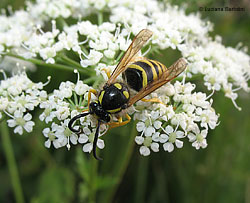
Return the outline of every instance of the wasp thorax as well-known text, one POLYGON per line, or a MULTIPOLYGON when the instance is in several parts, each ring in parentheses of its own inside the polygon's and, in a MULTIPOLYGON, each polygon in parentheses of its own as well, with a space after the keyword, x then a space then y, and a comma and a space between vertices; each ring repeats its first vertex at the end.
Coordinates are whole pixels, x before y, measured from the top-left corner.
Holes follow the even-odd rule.
POLYGON ((103 90, 99 93, 98 100, 103 109, 110 113, 117 113, 121 111, 127 107, 127 103, 130 97, 128 88, 125 84, 117 82, 108 86, 104 86, 103 90))
POLYGON ((95 114, 101 121, 105 122, 109 122, 111 118, 110 119, 110 114, 102 108, 102 106, 97 102, 91 102, 89 106, 89 112, 90 110, 91 114, 95 114))

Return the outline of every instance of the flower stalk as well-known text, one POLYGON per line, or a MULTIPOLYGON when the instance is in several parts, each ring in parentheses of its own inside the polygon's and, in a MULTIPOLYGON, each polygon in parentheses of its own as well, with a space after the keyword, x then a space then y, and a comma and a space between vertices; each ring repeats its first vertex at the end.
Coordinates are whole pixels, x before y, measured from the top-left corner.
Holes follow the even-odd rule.
POLYGON ((94 203, 96 202, 96 198, 97 188, 98 190, 97 185, 98 169, 98 164, 99 162, 95 158, 91 156, 90 159, 90 181, 88 182, 89 184, 89 201, 90 203, 94 203))
POLYGON ((81 73, 89 76, 93 74, 93 71, 84 69, 78 64, 76 67, 75 65, 78 63, 74 62, 76 63, 71 62, 74 61, 67 57, 62 58, 73 66, 69 66, 61 64, 54 64, 46 63, 42 60, 33 58, 27 59, 23 57, 9 52, 10 53, 5 54, 6 56, 10 56, 15 58, 20 59, 24 61, 27 61, 40 66, 45 67, 61 70, 66 71, 74 71, 74 69, 76 69, 81 73))
POLYGON ((17 203, 23 203, 25 202, 24 199, 22 188, 20 180, 17 166, 16 162, 12 145, 10 137, 9 129, 6 122, 4 122, 4 121, 0 123, 2 139, 3 148, 5 153, 6 158, 9 170, 11 181, 13 188, 15 198, 17 203))
POLYGON ((122 154, 122 157, 118 158, 120 159, 115 162, 116 165, 114 167, 113 177, 116 181, 116 183, 108 189, 106 191, 102 197, 103 202, 112 202, 112 201, 120 183, 121 182, 123 177, 130 162, 133 151, 134 145, 135 147, 134 137, 136 136, 137 132, 135 126, 135 122, 133 122, 129 129, 130 131, 129 136, 126 135, 128 140, 126 144, 127 146, 125 150, 118 154, 122 154))

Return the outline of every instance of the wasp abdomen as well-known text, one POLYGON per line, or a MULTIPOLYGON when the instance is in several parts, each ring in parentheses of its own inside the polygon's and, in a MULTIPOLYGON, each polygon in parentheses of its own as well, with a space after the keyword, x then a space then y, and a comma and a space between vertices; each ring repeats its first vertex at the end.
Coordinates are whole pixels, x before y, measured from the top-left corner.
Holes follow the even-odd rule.
POLYGON ((167 68, 164 65, 157 61, 151 60, 140 60, 133 63, 127 68, 123 74, 123 77, 126 81, 129 87, 135 90, 136 91, 140 91, 140 90, 148 85, 155 80, 157 80, 167 68))

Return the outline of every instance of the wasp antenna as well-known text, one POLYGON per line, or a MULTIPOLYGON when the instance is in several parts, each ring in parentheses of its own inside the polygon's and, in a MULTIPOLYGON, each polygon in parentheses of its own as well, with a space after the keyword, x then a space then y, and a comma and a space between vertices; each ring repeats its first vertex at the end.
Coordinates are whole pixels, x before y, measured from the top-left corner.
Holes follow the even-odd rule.
POLYGON ((98 121, 97 128, 95 134, 93 145, 93 157, 94 155, 95 159, 100 160, 102 160, 102 158, 99 158, 96 153, 97 142, 98 140, 99 132, 100 124, 101 124, 99 120, 98 121))
POLYGON ((80 133, 80 128, 77 130, 73 128, 73 123, 78 119, 82 117, 84 117, 91 113, 92 112, 85 112, 87 113, 83 113, 76 116, 71 119, 68 124, 68 128, 73 132, 76 133, 80 133))

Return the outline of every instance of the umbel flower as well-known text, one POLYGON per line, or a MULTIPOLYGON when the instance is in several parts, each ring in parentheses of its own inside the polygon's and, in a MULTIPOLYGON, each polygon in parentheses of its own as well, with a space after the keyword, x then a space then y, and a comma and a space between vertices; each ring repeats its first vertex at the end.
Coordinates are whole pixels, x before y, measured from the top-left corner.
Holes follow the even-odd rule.
MULTIPOLYGON (((185 138, 197 149, 208 147, 206 138, 210 130, 214 130, 218 124, 218 116, 212 106, 212 96, 215 91, 223 91, 226 97, 231 99, 235 107, 240 110, 236 102, 238 96, 237 91, 241 89, 249 93, 248 81, 250 77, 250 59, 244 48, 224 47, 219 36, 214 39, 209 36, 213 26, 210 22, 201 20, 198 14, 186 14, 184 9, 169 5, 153 0, 136 1, 132 0, 120 1, 113 0, 109 1, 100 0, 94 1, 68 0, 58 1, 39 0, 33 3, 28 2, 26 9, 13 12, 9 17, 5 14, 0 15, 0 54, 4 59, 9 56, 50 68, 77 69, 84 79, 78 78, 76 83, 69 81, 62 81, 58 88, 47 94, 43 89, 44 84, 31 82, 24 72, 16 74, 9 78, 5 77, 0 83, 0 116, 2 120, 6 114, 8 126, 13 127, 15 133, 23 134, 23 130, 31 133, 34 125, 32 113, 37 107, 42 109, 39 119, 47 125, 40 130, 46 138, 45 145, 48 149, 52 144, 55 148, 66 147, 70 149, 71 145, 81 144, 84 152, 91 152, 93 148, 94 137, 97 126, 97 119, 92 115, 84 116, 73 125, 76 130, 81 129, 80 133, 74 134, 68 127, 69 121, 76 115, 88 110, 88 91, 94 87, 101 88, 100 81, 106 81, 108 69, 111 73, 137 33, 146 28, 152 31, 153 35, 143 51, 138 53, 139 57, 147 56, 153 53, 155 57, 159 52, 168 49, 177 50, 188 61, 188 66, 184 73, 172 83, 168 83, 146 97, 146 99, 158 98, 161 102, 154 103, 139 101, 126 111, 137 123, 136 128, 139 134, 135 137, 135 141, 140 147, 140 154, 146 156, 153 152, 163 151, 171 152, 177 148, 182 148, 185 138), (195 76, 199 76, 209 93, 197 92, 196 85, 189 81, 195 76), (89 18, 97 14, 96 22, 89 18)), ((104 124, 100 126, 100 132, 97 147, 101 149, 105 146, 102 137, 107 131, 109 127, 104 124)), ((6 66, 5 70, 13 71, 13 67, 6 66)), ((121 82, 121 76, 116 79, 121 82)), ((93 102, 98 98, 92 97, 93 102)))
MULTIPOLYGON (((209 128, 213 129, 217 126, 218 116, 212 107, 212 100, 208 101, 206 94, 199 92, 191 93, 196 87, 190 83, 183 84, 183 83, 176 81, 174 85, 168 84, 158 90, 148 97, 151 97, 157 94, 163 103, 155 103, 149 106, 143 102, 137 103, 134 109, 143 109, 143 110, 135 112, 134 119, 140 120, 137 124, 137 131, 141 133, 140 135, 135 138, 136 144, 142 145, 140 148, 140 153, 146 156, 150 154, 150 149, 155 152, 159 151, 159 147, 161 144, 165 151, 172 152, 175 145, 178 149, 183 147, 183 139, 187 138, 193 143, 199 139, 190 139, 192 136, 197 137, 200 135, 200 128, 205 134, 202 141, 204 143, 209 128)), ((198 144, 191 144, 197 149, 199 149, 198 144)), ((204 144, 202 148, 206 147, 204 144)))
POLYGON ((31 133, 35 124, 32 120, 32 115, 27 111, 32 111, 36 107, 43 101, 47 99, 47 92, 43 90, 43 86, 47 85, 40 82, 38 83, 34 83, 26 76, 25 72, 21 72, 9 78, 8 79, 3 71, 4 79, 0 84, 0 107, 1 115, 4 114, 9 118, 10 118, 7 122, 9 127, 15 127, 14 132, 23 135, 23 129, 28 132, 31 133))
MULTIPOLYGON (((49 148, 52 142, 55 148, 63 147, 66 146, 69 150, 71 145, 72 144, 76 145, 78 143, 83 144, 83 152, 91 152, 94 139, 94 135, 96 127, 96 120, 92 117, 85 117, 80 120, 79 124, 74 127, 78 129, 81 125, 82 130, 81 134, 77 135, 68 128, 68 124, 71 118, 81 113, 85 109, 87 108, 88 90, 89 92, 90 87, 82 82, 78 79, 76 84, 69 81, 61 83, 58 90, 56 89, 52 94, 48 96, 48 100, 42 102, 40 106, 44 111, 40 116, 40 120, 44 121, 49 124, 50 127, 45 128, 43 131, 44 136, 49 139, 45 142, 45 146, 49 148)), ((97 142, 97 147, 104 148, 104 143, 100 138, 98 144, 97 142)), ((106 126, 101 126, 100 132, 102 133, 106 130, 106 126)))

